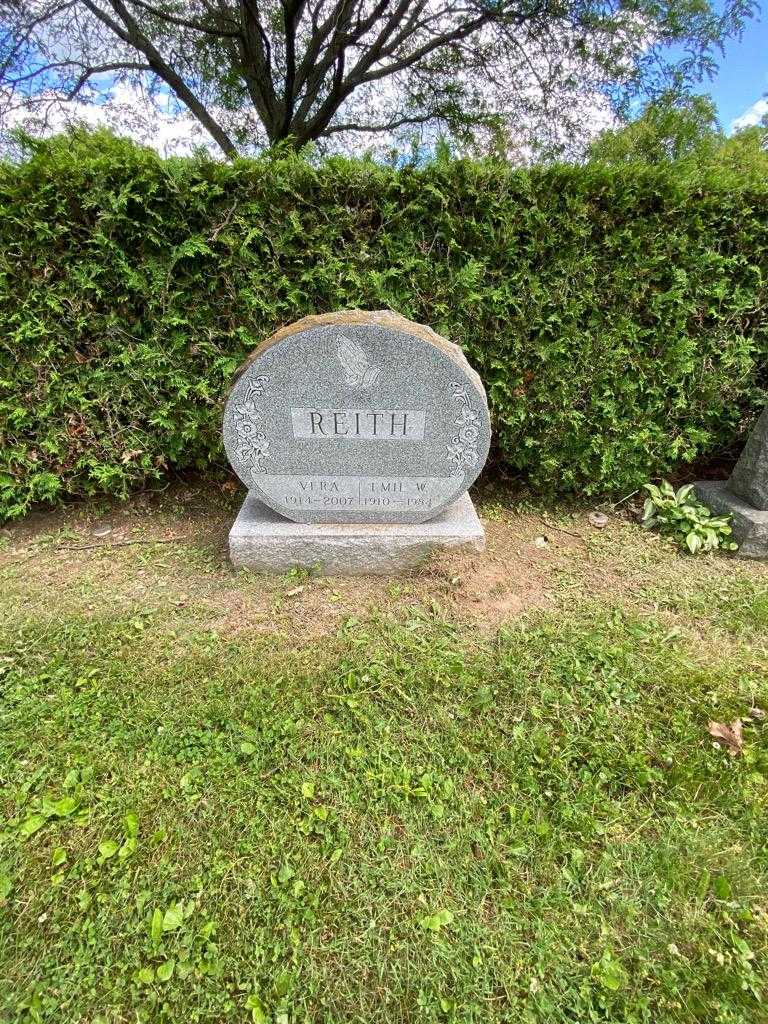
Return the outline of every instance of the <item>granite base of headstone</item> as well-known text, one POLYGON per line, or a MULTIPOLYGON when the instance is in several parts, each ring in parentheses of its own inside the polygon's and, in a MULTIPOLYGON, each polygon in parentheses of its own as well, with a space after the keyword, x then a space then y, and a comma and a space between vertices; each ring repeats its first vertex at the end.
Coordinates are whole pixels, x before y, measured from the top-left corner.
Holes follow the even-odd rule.
POLYGON ((485 547, 484 531, 469 495, 465 494, 435 518, 424 523, 355 524, 351 523, 297 523, 284 518, 260 502, 252 494, 248 495, 231 530, 229 538, 230 560, 235 567, 247 567, 260 572, 285 573, 290 567, 314 570, 327 575, 393 575, 419 566, 437 550, 453 548, 482 552, 485 547))
POLYGON ((728 481, 700 481, 696 483, 696 491, 701 501, 718 515, 728 514, 732 516, 733 539, 739 544, 738 556, 755 559, 768 559, 768 407, 765 407, 728 481))
POLYGON ((329 575, 395 574, 415 567, 437 550, 456 547, 478 552, 484 550, 484 532, 467 491, 483 467, 490 446, 490 423, 484 387, 459 347, 425 327, 388 311, 349 311, 305 318, 279 331, 257 348, 238 374, 227 401, 223 426, 225 447, 232 466, 249 491, 230 534, 230 558, 235 566, 281 574, 297 566, 329 575))

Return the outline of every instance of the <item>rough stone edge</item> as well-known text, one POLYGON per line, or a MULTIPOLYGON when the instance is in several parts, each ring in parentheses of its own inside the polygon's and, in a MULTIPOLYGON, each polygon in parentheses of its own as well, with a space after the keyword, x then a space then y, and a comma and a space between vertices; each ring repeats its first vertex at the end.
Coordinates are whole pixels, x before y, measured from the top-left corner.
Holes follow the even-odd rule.
POLYGON ((340 524, 299 523, 283 518, 249 492, 230 531, 229 540, 230 560, 235 568, 250 568, 261 572, 284 574, 292 568, 314 568, 319 565, 321 576, 387 575, 403 573, 417 567, 437 551, 448 549, 466 549, 481 553, 485 548, 485 531, 467 491, 434 520, 419 524, 346 523, 340 524), (247 549, 256 546, 264 556, 258 559, 247 549))
POLYGON ((729 489, 727 481, 697 481, 695 487, 698 498, 716 514, 732 514, 733 539, 739 544, 739 549, 735 553, 738 557, 754 559, 768 559, 768 511, 757 510, 729 489))
POLYGON ((371 324, 412 335, 433 345, 451 358, 457 366, 467 374, 487 405, 487 396, 480 376, 469 363, 460 346, 438 334, 430 327, 414 322, 390 310, 369 311, 354 309, 321 314, 311 314, 280 328, 257 346, 236 371, 226 395, 224 405, 225 410, 232 391, 240 378, 260 355, 270 348, 295 334, 317 328, 329 326, 357 326, 371 324))
POLYGON ((764 491, 755 486, 756 476, 764 477, 768 467, 768 452, 764 449, 768 438, 768 405, 766 405, 751 431, 728 482, 729 490, 749 505, 759 511, 768 511, 763 495, 764 491))

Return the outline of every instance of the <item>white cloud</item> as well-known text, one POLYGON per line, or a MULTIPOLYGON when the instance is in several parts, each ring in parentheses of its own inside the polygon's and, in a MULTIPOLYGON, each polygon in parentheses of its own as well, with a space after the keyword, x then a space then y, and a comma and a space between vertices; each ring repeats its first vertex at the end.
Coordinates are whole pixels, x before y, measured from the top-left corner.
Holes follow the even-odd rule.
POLYGON ((761 121, 768 113, 768 97, 763 97, 754 103, 737 118, 733 121, 730 127, 731 132, 737 131, 747 127, 758 125, 761 121))
MULTIPOLYGON (((176 100, 165 86, 150 92, 138 82, 114 81, 104 75, 95 81, 97 101, 63 100, 54 92, 39 94, 32 108, 20 105, 0 114, 0 133, 18 125, 34 135, 47 136, 63 131, 67 126, 78 123, 90 128, 109 127, 118 134, 153 148, 162 156, 187 155, 200 148, 206 149, 212 157, 220 159, 222 155, 218 147, 198 121, 176 100)), ((618 124, 607 100, 596 91, 576 98, 571 103, 571 118, 583 141, 592 139, 602 131, 618 124)), ((359 154, 369 151, 380 155, 398 147, 407 150, 412 129, 406 129, 403 133, 389 132, 374 137, 367 133, 349 132, 344 140, 334 137, 320 146, 323 151, 359 154)), ((529 124, 520 116, 509 157, 516 162, 526 164, 536 160, 536 150, 527 140, 536 137, 538 127, 533 117, 529 124)), ((375 102, 365 111, 373 123, 387 120, 386 102, 396 100, 396 88, 394 82, 379 83, 372 98, 375 102)), ((425 152, 432 151, 439 133, 439 126, 429 125, 420 130, 421 144, 425 152)), ((233 127, 229 113, 214 107, 212 113, 226 128, 233 127)), ((258 140, 258 126, 249 124, 249 138, 258 140)), ((528 81, 526 86, 534 92, 534 81, 528 81)))
POLYGON ((214 155, 219 155, 218 148, 196 119, 172 100, 168 94, 160 93, 150 96, 139 86, 128 82, 116 82, 104 95, 103 101, 98 103, 61 100, 54 95, 41 94, 33 111, 19 107, 5 114, 2 127, 6 130, 16 126, 23 127, 34 134, 48 135, 63 131, 66 126, 75 123, 82 123, 91 128, 108 127, 125 136, 152 147, 164 156, 189 154, 196 148, 204 147, 214 155))

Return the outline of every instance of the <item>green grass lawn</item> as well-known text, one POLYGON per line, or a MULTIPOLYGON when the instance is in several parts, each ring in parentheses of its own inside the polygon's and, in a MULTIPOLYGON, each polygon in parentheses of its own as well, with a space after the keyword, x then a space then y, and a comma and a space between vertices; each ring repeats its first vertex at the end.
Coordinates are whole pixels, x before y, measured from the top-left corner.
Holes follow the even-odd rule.
POLYGON ((543 509, 498 494, 484 503, 490 547, 485 559, 439 563, 401 581, 270 579, 228 569, 221 544, 236 500, 216 492, 119 509, 88 507, 10 529, 0 557, 0 1020, 74 1022, 569 1022, 756 1022, 768 1019, 767 725, 759 715, 768 705, 768 567, 719 557, 688 558, 619 517, 604 532, 589 529, 582 509, 543 509), (732 758, 707 735, 707 723, 744 719, 744 753, 732 758), (113 534, 94 540, 90 527, 107 519, 113 534))

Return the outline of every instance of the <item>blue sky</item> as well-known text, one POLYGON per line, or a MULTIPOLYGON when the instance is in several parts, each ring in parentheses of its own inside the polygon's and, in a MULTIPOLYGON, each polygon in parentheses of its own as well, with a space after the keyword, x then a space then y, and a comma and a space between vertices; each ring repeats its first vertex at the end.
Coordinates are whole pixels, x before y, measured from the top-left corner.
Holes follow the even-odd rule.
POLYGON ((750 110, 754 110, 753 117, 763 111, 768 112, 768 101, 765 97, 768 92, 768 2, 763 13, 749 22, 741 40, 732 40, 726 44, 725 55, 720 60, 720 68, 714 80, 702 83, 702 91, 710 92, 717 105, 720 123, 727 132, 731 129, 733 122, 750 110), (761 102, 762 106, 754 107, 761 102))

